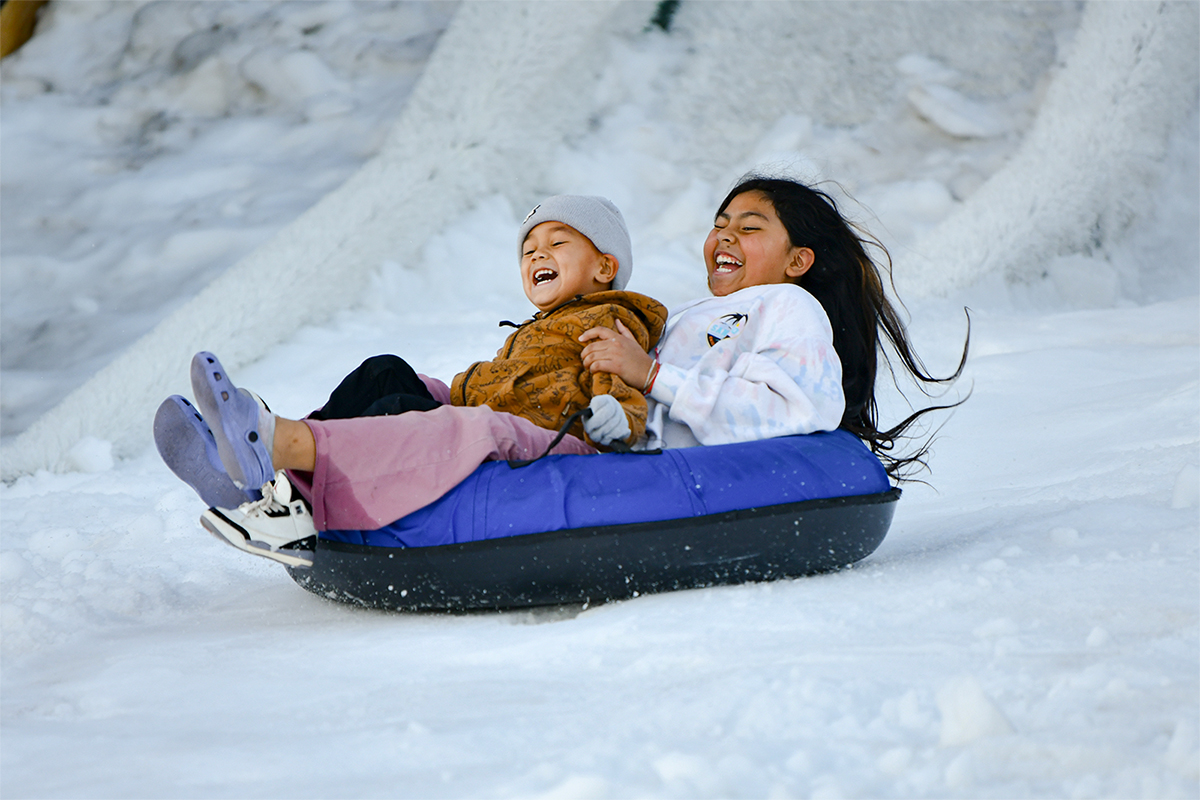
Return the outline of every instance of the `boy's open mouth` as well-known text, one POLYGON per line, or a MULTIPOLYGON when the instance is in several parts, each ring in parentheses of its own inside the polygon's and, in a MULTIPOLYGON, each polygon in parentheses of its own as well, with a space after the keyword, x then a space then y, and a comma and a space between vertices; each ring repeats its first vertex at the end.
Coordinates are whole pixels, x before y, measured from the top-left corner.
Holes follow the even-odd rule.
POLYGON ((743 266, 743 262, 726 253, 719 253, 714 257, 715 265, 714 274, 728 274, 743 266))
POLYGON ((540 268, 535 270, 532 276, 532 282, 534 286, 538 286, 544 283, 549 282, 558 277, 558 272, 547 268, 540 268))

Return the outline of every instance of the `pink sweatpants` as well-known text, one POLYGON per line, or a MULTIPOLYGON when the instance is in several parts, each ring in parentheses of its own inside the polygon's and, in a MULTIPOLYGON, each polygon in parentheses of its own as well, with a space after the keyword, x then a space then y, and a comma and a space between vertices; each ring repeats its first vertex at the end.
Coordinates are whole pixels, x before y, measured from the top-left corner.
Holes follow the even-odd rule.
MULTIPOLYGON (((311 473, 289 471, 289 479, 312 504, 315 527, 319 530, 375 530, 439 499, 487 460, 536 458, 542 454, 557 433, 539 427, 521 418, 484 407, 458 407, 446 405, 426 412, 410 412, 397 415, 321 421, 305 419, 316 441, 315 470, 311 473)), ((569 434, 554 448, 554 454, 590 454, 598 451, 569 434)))

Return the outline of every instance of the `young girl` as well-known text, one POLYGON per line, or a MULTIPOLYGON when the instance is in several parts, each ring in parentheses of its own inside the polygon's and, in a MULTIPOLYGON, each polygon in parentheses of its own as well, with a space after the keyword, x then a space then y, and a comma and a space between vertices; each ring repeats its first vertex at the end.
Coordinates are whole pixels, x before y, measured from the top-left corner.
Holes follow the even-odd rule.
MULTIPOLYGON (((887 452, 924 409, 888 431, 878 431, 875 418, 874 386, 879 330, 892 342, 906 369, 923 382, 933 382, 913 353, 902 324, 883 293, 879 267, 867 256, 863 240, 843 218, 829 195, 792 181, 753 177, 740 182, 721 205, 703 251, 712 296, 677 308, 653 357, 637 346, 626 326, 595 327, 582 334, 584 364, 594 373, 610 373, 647 392, 650 413, 643 445, 690 446, 845 428, 868 441, 894 477, 924 452, 898 459, 887 452)), ((317 530, 379 528, 437 499, 485 460, 527 458, 544 450, 554 434, 516 417, 487 410, 442 407, 423 415, 419 436, 412 416, 281 424, 274 439, 275 467, 293 469, 291 482, 282 478, 264 486, 264 500, 232 512, 242 533, 233 534, 209 511, 202 520, 206 526, 240 548, 291 563, 306 564, 304 550, 317 530), (295 448, 285 428, 306 424, 316 445, 295 448), (350 456, 367 441, 376 445, 376 459, 366 464, 350 456), (312 504, 313 520, 293 487, 312 504)), ((568 436, 556 452, 588 452, 568 436)))
POLYGON ((928 444, 901 458, 889 453, 917 418, 943 406, 925 407, 889 430, 878 430, 875 384, 881 331, 892 345, 906 371, 923 384, 955 381, 965 365, 967 345, 955 373, 944 379, 931 377, 911 347, 904 324, 884 293, 879 266, 867 254, 868 243, 888 255, 880 243, 863 237, 841 216, 833 197, 795 181, 752 175, 741 180, 722 202, 703 250, 712 298, 697 300, 673 310, 656 355, 647 355, 620 330, 595 329, 585 334, 584 364, 594 371, 607 371, 630 380, 651 373, 648 433, 650 446, 684 446, 733 442, 843 427, 867 442, 894 479, 900 479, 906 466, 921 463, 928 444))

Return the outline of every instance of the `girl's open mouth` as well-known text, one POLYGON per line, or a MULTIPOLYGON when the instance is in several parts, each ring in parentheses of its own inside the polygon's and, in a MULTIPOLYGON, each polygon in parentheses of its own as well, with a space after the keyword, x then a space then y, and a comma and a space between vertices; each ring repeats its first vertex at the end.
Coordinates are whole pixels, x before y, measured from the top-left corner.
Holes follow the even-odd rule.
POLYGON ((714 259, 715 265, 714 274, 728 274, 743 266, 743 262, 726 253, 718 253, 714 259))
POLYGON ((558 277, 558 273, 548 268, 541 268, 534 271, 532 278, 532 285, 538 286, 544 283, 549 282, 558 277))

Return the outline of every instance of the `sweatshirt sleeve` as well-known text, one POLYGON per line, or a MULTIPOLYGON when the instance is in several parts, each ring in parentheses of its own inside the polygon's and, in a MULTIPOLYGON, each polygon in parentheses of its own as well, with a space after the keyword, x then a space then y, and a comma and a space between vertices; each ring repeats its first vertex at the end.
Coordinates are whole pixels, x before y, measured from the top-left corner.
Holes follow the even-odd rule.
POLYGON ((819 305, 806 292, 800 299, 793 293, 781 293, 765 298, 755 310, 758 320, 754 327, 734 339, 721 340, 711 347, 704 343, 691 343, 702 349, 700 357, 689 368, 662 362, 650 397, 668 407, 668 419, 688 427, 699 444, 720 444, 837 429, 844 410, 840 362, 834 349, 829 323, 819 305))

